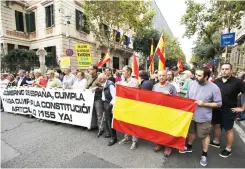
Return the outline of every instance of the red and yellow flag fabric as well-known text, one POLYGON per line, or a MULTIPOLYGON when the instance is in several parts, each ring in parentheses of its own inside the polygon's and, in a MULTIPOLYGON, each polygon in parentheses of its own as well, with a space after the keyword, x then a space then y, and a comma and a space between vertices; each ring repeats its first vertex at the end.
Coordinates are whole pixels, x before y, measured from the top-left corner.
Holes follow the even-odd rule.
POLYGON ((150 55, 149 62, 150 60, 150 68, 149 69, 151 74, 155 73, 154 72, 154 53, 153 48, 154 50, 153 45, 153 38, 152 41, 150 55))
POLYGON ((166 64, 165 49, 164 37, 162 34, 159 40, 158 45, 156 49, 156 54, 158 54, 159 60, 158 70, 165 70, 166 66, 165 64, 166 64))
POLYGON ((158 144, 167 146, 182 150, 184 149, 186 139, 188 131, 196 106, 195 101, 190 99, 181 98, 181 97, 165 95, 161 93, 137 89, 138 88, 131 88, 119 85, 117 85, 116 90, 116 98, 114 107, 113 112, 113 128, 120 132, 128 134, 151 141, 158 144))
POLYGON ((136 56, 135 51, 133 54, 132 68, 132 71, 135 76, 136 79, 138 79, 139 75, 139 67, 136 56))
POLYGON ((184 70, 183 65, 182 59, 180 57, 178 60, 177 66, 180 71, 183 71, 184 70))
POLYGON ((109 50, 108 50, 103 58, 97 63, 97 67, 100 67, 105 64, 105 63, 110 62, 110 57, 109 50))

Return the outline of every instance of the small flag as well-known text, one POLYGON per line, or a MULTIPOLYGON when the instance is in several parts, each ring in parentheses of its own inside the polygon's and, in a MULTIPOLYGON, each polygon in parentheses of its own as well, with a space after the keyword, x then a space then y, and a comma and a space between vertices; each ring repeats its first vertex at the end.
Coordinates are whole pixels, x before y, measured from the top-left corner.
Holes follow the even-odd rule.
POLYGON ((151 49, 150 56, 150 60, 149 58, 150 62, 150 73, 153 74, 154 72, 154 58, 153 45, 153 38, 152 40, 151 49))
POLYGON ((136 56, 135 51, 133 54, 132 70, 133 75, 134 74, 136 79, 138 79, 139 75, 139 67, 136 56))
POLYGON ((110 56, 109 51, 108 49, 105 55, 99 62, 98 64, 97 62, 97 67, 100 67, 105 64, 105 63, 110 62, 110 56))
POLYGON ((185 149, 184 148, 186 139, 191 121, 196 107, 195 100, 187 99, 174 96, 165 95, 161 93, 156 92, 148 91, 117 85, 116 88, 116 95, 115 104, 113 110, 113 128, 118 131, 127 134, 131 135, 148 140, 161 145, 165 145, 171 147, 181 150, 185 149))
POLYGON ((177 66, 179 71, 183 71, 184 70, 183 67, 183 63, 181 58, 179 58, 178 61, 177 66))
POLYGON ((165 63, 166 65, 165 50, 164 38, 163 33, 160 38, 157 46, 155 54, 156 52, 157 56, 158 54, 159 60, 158 70, 164 70, 166 67, 165 63))

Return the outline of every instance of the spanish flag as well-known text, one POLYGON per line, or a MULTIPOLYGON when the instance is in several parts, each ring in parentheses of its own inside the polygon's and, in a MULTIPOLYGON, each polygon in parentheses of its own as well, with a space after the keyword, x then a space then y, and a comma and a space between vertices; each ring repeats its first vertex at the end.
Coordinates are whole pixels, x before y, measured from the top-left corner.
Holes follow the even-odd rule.
POLYGON ((132 71, 135 76, 136 79, 138 79, 139 75, 139 67, 136 56, 135 51, 133 54, 132 68, 132 71))
POLYGON ((158 54, 159 60, 158 70, 165 70, 166 66, 165 64, 166 64, 165 49, 164 38, 163 33, 160 38, 157 46, 155 54, 156 52, 157 56, 158 54))
POLYGON ((97 62, 97 67, 100 67, 105 64, 105 63, 110 62, 110 57, 109 50, 108 50, 105 55, 99 62, 98 64, 97 62))
POLYGON ((154 58, 153 45, 153 38, 152 40, 151 49, 150 56, 150 60, 149 58, 150 64, 150 73, 153 74, 154 72, 154 58))
POLYGON ((181 98, 181 97, 165 95, 161 93, 150 91, 142 90, 135 88, 131 88, 119 85, 117 85, 116 90, 116 98, 114 107, 113 112, 113 128, 120 132, 136 136, 156 143, 161 145, 165 145, 171 147, 181 150, 185 149, 184 148, 186 139, 188 131, 196 106, 195 101, 190 99, 181 98))
POLYGON ((178 70, 183 71, 184 70, 183 67, 183 63, 181 58, 179 58, 178 61, 177 65, 178 69, 178 70))

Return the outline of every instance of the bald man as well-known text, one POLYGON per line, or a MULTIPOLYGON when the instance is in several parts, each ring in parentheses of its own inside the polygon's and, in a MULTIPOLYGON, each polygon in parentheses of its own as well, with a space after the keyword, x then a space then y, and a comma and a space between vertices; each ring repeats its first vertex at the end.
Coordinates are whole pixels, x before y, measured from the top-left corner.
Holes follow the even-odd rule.
MULTIPOLYGON (((156 92, 160 92, 167 95, 177 95, 177 91, 175 87, 167 81, 167 71, 163 70, 159 70, 158 73, 158 77, 159 83, 158 83, 154 85, 152 90, 156 92)), ((170 147, 166 147, 164 151, 164 156, 169 157, 172 151, 172 149, 170 147)), ((163 147, 160 145, 156 145, 154 148, 155 153, 156 152, 161 150, 160 149, 163 147)))
POLYGON ((103 106, 105 114, 105 127, 106 129, 109 133, 103 136, 106 138, 112 137, 108 143, 108 146, 110 146, 114 145, 117 141, 116 129, 115 131, 111 126, 113 114, 112 116, 112 109, 114 104, 116 91, 115 86, 113 82, 109 80, 107 80, 107 76, 103 73, 101 73, 98 77, 99 84, 100 82, 103 87, 102 94, 102 96, 103 106))

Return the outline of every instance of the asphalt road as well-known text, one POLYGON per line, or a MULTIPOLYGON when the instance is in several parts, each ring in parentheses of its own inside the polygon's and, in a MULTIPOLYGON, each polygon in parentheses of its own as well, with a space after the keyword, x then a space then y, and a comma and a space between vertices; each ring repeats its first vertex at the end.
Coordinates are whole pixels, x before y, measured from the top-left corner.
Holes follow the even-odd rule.
MULTIPOLYGON (((144 140, 140 140, 138 149, 134 150, 129 150, 130 145, 121 145, 117 144, 111 147, 107 146, 108 139, 102 137, 98 139, 96 131, 91 131, 91 132, 84 130, 80 127, 64 124, 56 125, 50 122, 40 122, 35 119, 20 115, 15 115, 5 112, 1 114, 1 167, 4 168, 81 168, 85 167, 88 168, 140 168, 145 167, 147 168, 174 167, 178 168, 203 167, 199 164, 201 152, 201 141, 197 139, 193 147, 194 151, 190 154, 179 154, 177 150, 174 150, 172 156, 168 158, 163 157, 163 151, 156 153, 153 150, 154 144, 144 140)), ((241 134, 245 134, 243 130, 238 133, 235 133, 235 143, 232 150, 233 154, 226 159, 222 158, 218 155, 221 150, 213 147, 210 147, 208 154, 208 167, 216 168, 245 168, 245 144, 241 138, 241 134)), ((223 149, 225 145, 224 132, 221 144, 223 149)), ((118 138, 122 138, 122 134, 120 134, 118 138)))

